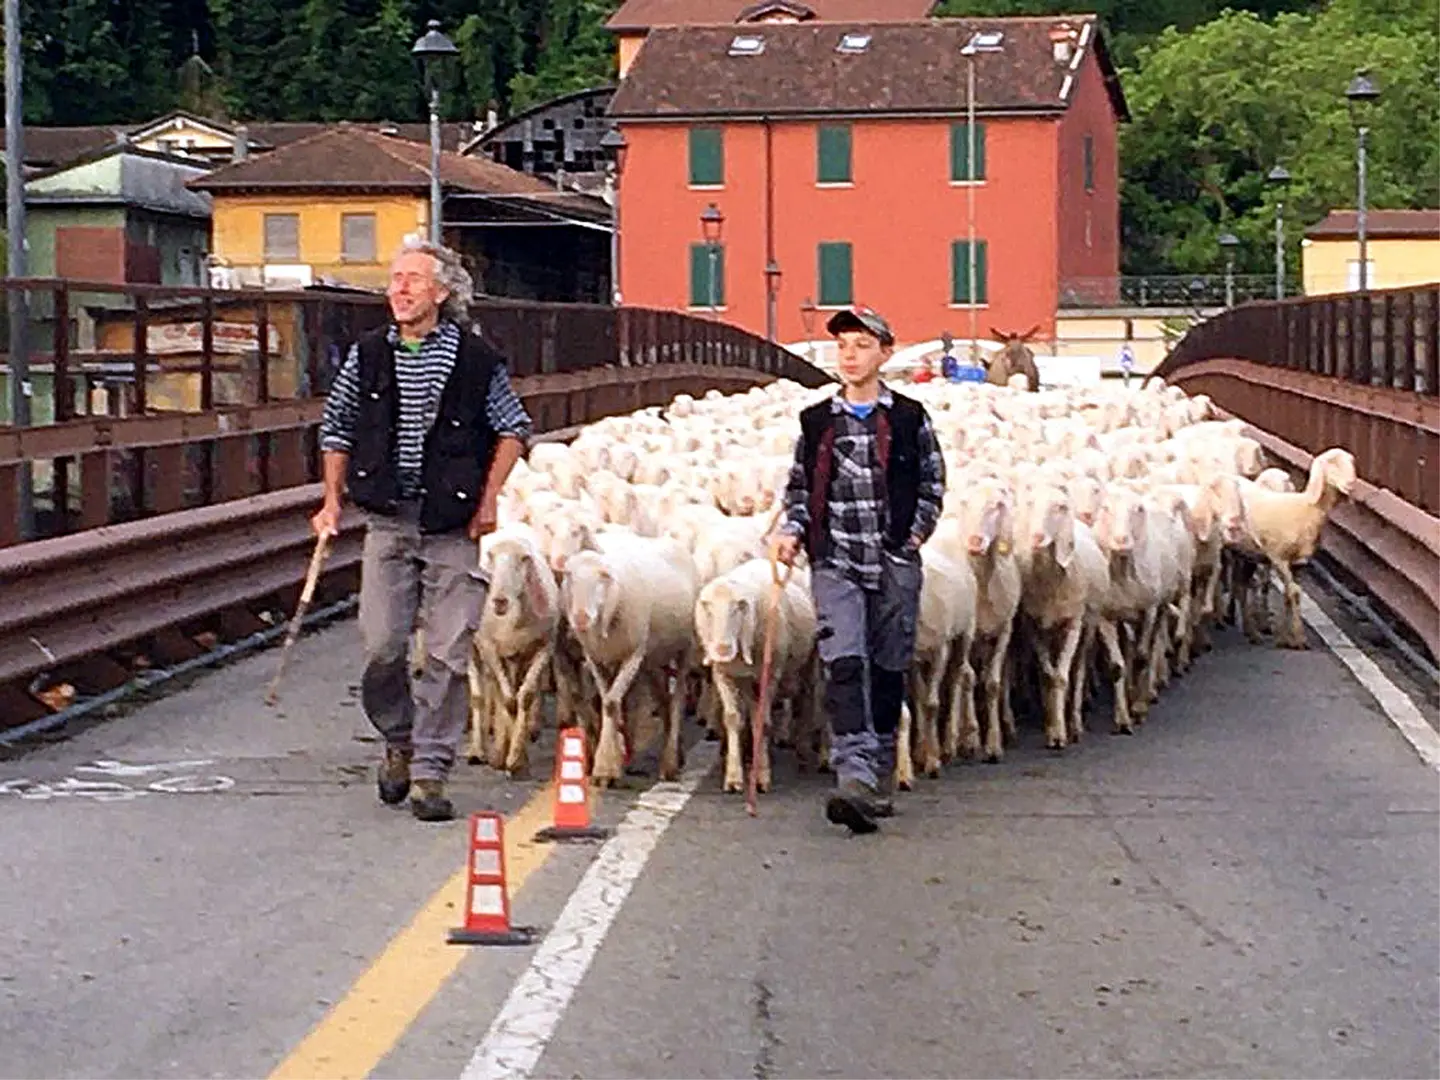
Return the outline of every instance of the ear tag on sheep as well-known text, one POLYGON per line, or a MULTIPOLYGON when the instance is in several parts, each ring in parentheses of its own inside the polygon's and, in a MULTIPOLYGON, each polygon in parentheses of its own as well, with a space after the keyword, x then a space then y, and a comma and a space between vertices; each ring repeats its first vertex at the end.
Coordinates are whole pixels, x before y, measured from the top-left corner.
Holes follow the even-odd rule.
POLYGON ((1010 542, 1003 540, 996 541, 996 549, 997 553, 1003 556, 1009 554, 1011 549, 1010 542))

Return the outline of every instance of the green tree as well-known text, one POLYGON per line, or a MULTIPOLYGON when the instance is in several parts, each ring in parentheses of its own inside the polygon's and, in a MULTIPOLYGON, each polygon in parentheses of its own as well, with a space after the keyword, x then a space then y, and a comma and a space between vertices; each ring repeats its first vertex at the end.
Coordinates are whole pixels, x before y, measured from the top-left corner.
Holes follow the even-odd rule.
POLYGON ((24 44, 25 113, 27 121, 63 124, 94 124, 127 120, 133 107, 127 54, 112 25, 107 0, 28 0, 22 5, 21 21, 24 44))
POLYGON ((1379 207, 1436 206, 1440 170, 1440 143, 1415 133, 1440 131, 1440 93, 1436 93, 1440 39, 1425 0, 1337 0, 1319 15, 1286 14, 1268 22, 1251 13, 1231 11, 1187 34, 1171 28, 1138 53, 1135 70, 1124 72, 1124 85, 1135 121, 1122 131, 1122 209, 1126 270, 1132 273, 1215 271, 1223 264, 1216 237, 1227 229, 1243 240, 1236 264, 1243 270, 1262 272, 1271 265, 1274 192, 1266 189, 1265 176, 1274 163, 1282 161, 1295 179, 1285 196, 1292 245, 1302 229, 1333 207, 1355 205, 1354 136, 1343 93, 1356 66, 1370 66, 1384 93, 1370 123, 1370 203, 1379 207))
POLYGON ((294 73, 304 69, 305 43, 289 4, 282 0, 210 0, 209 9, 213 23, 218 71, 224 83, 226 101, 232 116, 266 120, 311 118, 316 114, 309 102, 294 102, 285 91, 294 73))

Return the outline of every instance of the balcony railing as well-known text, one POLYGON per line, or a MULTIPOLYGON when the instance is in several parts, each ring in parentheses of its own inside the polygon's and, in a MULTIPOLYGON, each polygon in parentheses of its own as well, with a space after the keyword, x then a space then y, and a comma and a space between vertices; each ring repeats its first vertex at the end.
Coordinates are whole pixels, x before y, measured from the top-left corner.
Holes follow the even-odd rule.
MULTIPOLYGON (((1210 275, 1073 277, 1060 280, 1059 305, 1060 309, 1163 308, 1208 311, 1226 307, 1226 275, 1210 275)), ((1234 304, 1274 298, 1274 275, 1235 274, 1232 283, 1234 304)), ((1299 281, 1289 280, 1286 285, 1287 297, 1299 292, 1299 281)))

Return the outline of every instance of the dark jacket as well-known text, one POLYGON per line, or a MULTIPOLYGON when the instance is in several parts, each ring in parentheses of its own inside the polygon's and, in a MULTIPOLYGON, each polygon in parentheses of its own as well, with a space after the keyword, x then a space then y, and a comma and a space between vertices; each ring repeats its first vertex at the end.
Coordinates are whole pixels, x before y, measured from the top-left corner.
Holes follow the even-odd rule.
MULTIPOLYGON (((421 474, 421 508, 419 522, 422 533, 443 533, 466 527, 479 505, 497 440, 488 420, 487 398, 494 367, 504 359, 477 334, 463 333, 457 358, 442 392, 435 421, 426 436, 421 474)), ((394 449, 400 409, 393 350, 383 329, 358 341, 360 398, 354 444, 349 463, 348 488, 352 500, 361 508, 383 515, 395 515, 401 488, 394 449)))
MULTIPOLYGON (((918 500, 921 457, 920 434, 925 418, 924 408, 916 401, 891 390, 892 405, 876 409, 876 450, 885 475, 883 497, 887 507, 887 529, 881 545, 890 552, 901 553, 911 534, 918 500)), ((812 564, 820 561, 828 554, 827 517, 830 483, 833 470, 836 413, 829 397, 803 410, 800 417, 803 458, 809 482, 809 526, 805 545, 812 564)))

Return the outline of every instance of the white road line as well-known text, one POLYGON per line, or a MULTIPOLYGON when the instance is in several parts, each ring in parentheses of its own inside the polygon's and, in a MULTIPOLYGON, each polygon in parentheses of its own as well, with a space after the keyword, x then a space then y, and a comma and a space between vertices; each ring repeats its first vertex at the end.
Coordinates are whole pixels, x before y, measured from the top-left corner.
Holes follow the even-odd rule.
POLYGON ((526 1080, 534 1070, 625 900, 663 834, 717 760, 719 743, 701 743, 691 751, 691 762, 678 782, 656 784, 637 801, 599 852, 502 1007, 461 1076, 461 1080, 526 1080))
POLYGON ((1308 595, 1301 593, 1301 614, 1337 657, 1372 695, 1390 720, 1431 769, 1440 770, 1440 735, 1427 723, 1410 697, 1390 680, 1381 670, 1308 595))

